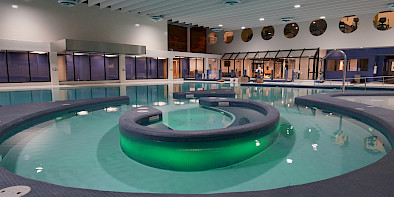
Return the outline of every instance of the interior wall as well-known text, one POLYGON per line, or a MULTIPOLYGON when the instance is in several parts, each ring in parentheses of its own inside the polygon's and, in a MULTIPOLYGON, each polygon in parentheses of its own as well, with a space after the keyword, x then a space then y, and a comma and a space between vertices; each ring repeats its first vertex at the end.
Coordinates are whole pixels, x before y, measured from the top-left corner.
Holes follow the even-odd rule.
MULTIPOLYGON (((342 18, 325 19, 327 23, 327 29, 325 33, 320 36, 314 36, 310 34, 309 29, 310 24, 313 20, 306 22, 297 23, 300 29, 298 35, 294 38, 289 39, 284 36, 283 31, 286 24, 276 25, 274 26, 275 30, 274 37, 270 40, 264 40, 261 36, 261 31, 263 27, 270 24, 262 23, 261 27, 256 28, 252 28, 253 32, 253 38, 248 42, 242 42, 241 35, 242 30, 234 30, 234 40, 228 44, 223 42, 224 31, 217 33, 217 43, 213 45, 207 45, 207 52, 210 53, 222 54, 226 52, 238 52, 274 50, 292 49, 309 48, 334 49, 378 47, 383 47, 394 46, 394 35, 393 37, 394 27, 386 31, 377 30, 373 25, 373 21, 376 14, 359 15, 360 25, 355 32, 348 34, 342 33, 339 29, 339 22, 342 18)), ((212 31, 207 31, 207 36, 210 32, 212 31)))
POLYGON ((111 11, 110 8, 101 9, 96 6, 88 7, 88 5, 83 3, 73 7, 63 7, 54 0, 0 0, 0 39, 11 40, 39 42, 50 42, 62 39, 71 39, 95 41, 140 45, 145 45, 150 50, 167 50, 167 21, 155 22, 144 16, 134 15, 127 13, 123 13, 120 11, 111 11), (14 9, 10 6, 16 3, 20 8, 14 9), (138 27, 134 24, 141 24, 138 27))

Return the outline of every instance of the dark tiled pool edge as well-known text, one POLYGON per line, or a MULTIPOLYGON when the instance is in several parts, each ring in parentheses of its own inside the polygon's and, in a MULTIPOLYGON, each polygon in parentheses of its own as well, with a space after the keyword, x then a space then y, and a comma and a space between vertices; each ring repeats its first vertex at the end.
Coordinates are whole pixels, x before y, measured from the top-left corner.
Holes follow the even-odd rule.
POLYGON ((162 112, 154 107, 144 106, 132 109, 122 115, 119 120, 119 128, 122 133, 127 136, 131 136, 147 140, 155 141, 178 142, 197 142, 220 141, 244 137, 247 136, 269 131, 278 124, 280 116, 278 110, 270 105, 257 101, 232 98, 203 97, 205 98, 200 98, 199 103, 201 106, 212 107, 228 106, 235 107, 242 107, 251 108, 264 114, 266 118, 253 122, 247 124, 230 127, 209 130, 187 131, 171 130, 147 127, 140 124, 142 122, 154 122, 162 119, 162 112))
MULTIPOLYGON (((239 85, 244 86, 248 86, 257 87, 255 86, 262 87, 274 87, 293 88, 302 88, 321 89, 340 89, 343 87, 340 85, 307 85, 287 84, 277 84, 257 83, 242 83, 239 85)), ((346 86, 346 90, 386 90, 391 91, 389 90, 394 90, 394 87, 383 87, 385 86, 379 87, 369 87, 367 86, 366 88, 361 86, 353 86, 349 85, 351 86, 346 86)))
MULTIPOLYGON (((394 193, 393 181, 394 183, 394 152, 392 149, 387 155, 376 162, 360 169, 329 179, 294 187, 294 189, 307 190, 320 196, 332 196, 336 195, 343 196, 392 196, 394 193)), ((358 91, 340 92, 336 91, 319 94, 297 97, 294 102, 298 105, 308 106, 339 113, 359 120, 378 129, 388 139, 392 147, 394 140, 394 110, 387 109, 341 99, 334 97, 341 96, 394 96, 394 92, 390 91, 358 91)))
POLYGON ((192 98, 209 97, 233 97, 235 96, 235 92, 231 89, 212 89, 210 90, 199 90, 195 91, 179 92, 174 92, 173 94, 173 98, 176 99, 188 99, 192 98))
MULTIPOLYGON (((25 185, 30 186, 33 190, 26 196, 122 196, 142 196, 146 197, 167 196, 240 196, 256 197, 267 196, 344 196, 391 196, 394 192, 392 185, 394 178, 394 152, 392 151, 375 163, 355 171, 336 177, 324 180, 296 186, 292 186, 276 189, 260 191, 241 192, 212 194, 165 194, 143 193, 129 193, 102 191, 66 187, 29 179, 14 174, 0 167, 0 189, 7 187, 18 185, 25 185)), ((308 102, 304 105, 313 106, 319 106, 323 109, 352 115, 352 109, 367 106, 365 105, 335 98, 335 92, 331 93, 314 95, 299 97, 295 101, 302 105, 303 102, 308 102)), ((384 118, 384 116, 394 117, 394 111, 380 108, 375 108, 376 111, 384 110, 384 114, 378 112, 377 123, 384 127, 383 131, 392 143, 394 128, 394 121, 390 118, 384 118)), ((358 119, 365 117, 370 118, 366 115, 360 116, 354 115, 358 119)), ((13 113, 24 113, 24 111, 17 111, 13 113)), ((25 104, 25 109, 32 104, 25 104)), ((63 101, 66 102, 79 102, 77 101, 63 101)), ((370 113, 367 109, 364 113, 370 113)), ((0 118, 2 113, 5 111, 0 111, 0 118)), ((79 109, 84 108, 81 104, 79 109)), ((2 127, 0 123, 0 132, 2 127)))

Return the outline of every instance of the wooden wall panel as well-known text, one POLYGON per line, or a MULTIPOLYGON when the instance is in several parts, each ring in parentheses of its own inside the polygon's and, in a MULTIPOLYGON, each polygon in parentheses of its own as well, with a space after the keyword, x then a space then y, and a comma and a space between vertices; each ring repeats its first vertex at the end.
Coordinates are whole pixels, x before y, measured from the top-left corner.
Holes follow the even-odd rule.
POLYGON ((187 29, 188 28, 175 25, 172 25, 168 24, 168 50, 171 51, 171 50, 176 51, 187 52, 187 29))
POLYGON ((190 30, 190 52, 201 53, 206 53, 206 29, 201 27, 192 27, 190 30))

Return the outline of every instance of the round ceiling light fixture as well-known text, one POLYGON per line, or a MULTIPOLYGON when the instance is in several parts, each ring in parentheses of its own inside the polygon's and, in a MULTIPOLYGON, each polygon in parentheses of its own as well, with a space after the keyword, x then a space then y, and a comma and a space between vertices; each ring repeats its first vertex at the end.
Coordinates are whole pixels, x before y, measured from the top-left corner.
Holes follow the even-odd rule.
POLYGON ((62 6, 71 7, 78 5, 80 2, 81 4, 81 0, 58 0, 58 3, 62 5, 62 6))
POLYGON ((292 17, 283 17, 285 18, 281 18, 280 20, 285 23, 287 23, 292 21, 295 19, 292 17))
POLYGON ((223 29, 219 27, 216 27, 211 29, 212 31, 217 33, 218 32, 222 31, 223 29))
POLYGON ((149 18, 155 22, 158 22, 163 20, 164 19, 162 15, 158 15, 156 16, 152 16, 149 18))
POLYGON ((230 6, 234 6, 238 5, 243 1, 239 0, 224 0, 222 1, 225 5, 230 6))

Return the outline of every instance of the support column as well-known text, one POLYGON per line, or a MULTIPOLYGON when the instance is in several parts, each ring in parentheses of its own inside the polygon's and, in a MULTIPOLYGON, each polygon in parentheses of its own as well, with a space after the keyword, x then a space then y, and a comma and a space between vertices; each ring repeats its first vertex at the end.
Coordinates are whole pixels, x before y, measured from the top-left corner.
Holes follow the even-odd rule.
POLYGON ((50 69, 51 81, 52 85, 59 85, 59 80, 58 67, 57 56, 57 52, 49 52, 49 59, 50 69))
POLYGON ((207 79, 208 78, 207 71, 209 68, 209 63, 208 58, 203 58, 204 70, 204 75, 203 79, 207 79))
POLYGON ((187 27, 187 52, 188 52, 192 51, 190 49, 190 45, 191 41, 190 38, 191 40, 190 33, 190 27, 187 27))
POLYGON ((173 58, 168 58, 167 66, 168 80, 173 80, 173 58))
POLYGON ((126 81, 126 72, 125 57, 127 57, 123 54, 120 54, 119 57, 119 79, 120 83, 125 83, 126 81))

